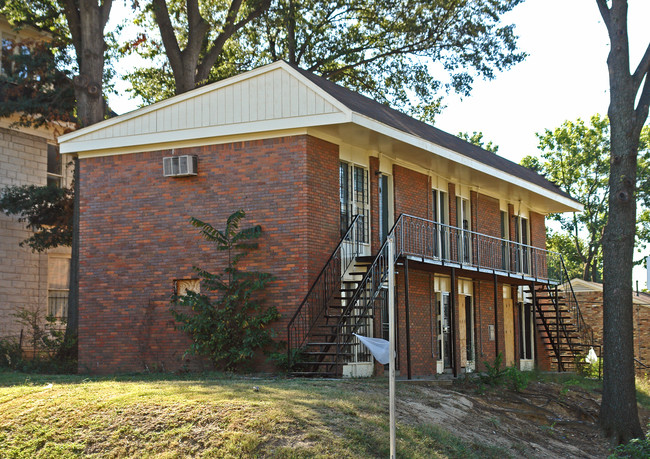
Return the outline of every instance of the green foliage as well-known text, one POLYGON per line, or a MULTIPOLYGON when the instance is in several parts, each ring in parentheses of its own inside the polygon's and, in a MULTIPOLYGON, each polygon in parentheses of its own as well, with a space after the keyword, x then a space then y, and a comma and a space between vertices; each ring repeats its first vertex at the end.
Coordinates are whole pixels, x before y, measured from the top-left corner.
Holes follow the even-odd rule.
POLYGON ((5 187, 0 196, 0 210, 7 215, 17 215, 19 221, 26 223, 27 228, 35 233, 19 244, 26 245, 31 247, 33 251, 41 252, 59 246, 70 246, 72 242, 74 199, 73 188, 63 188, 50 185, 46 186, 24 185, 20 186, 5 187))
POLYGON ((66 68, 66 54, 59 52, 59 48, 66 46, 60 42, 25 42, 19 43, 3 42, 3 68, 11 70, 0 75, 0 117, 7 117, 14 114, 19 116, 18 125, 38 127, 50 121, 75 122, 75 98, 70 69, 66 68))
POLYGON ((627 443, 617 446, 614 450, 613 454, 608 457, 613 458, 620 458, 643 459, 650 457, 650 436, 646 435, 646 437, 641 439, 636 438, 631 440, 627 443))
MULTIPOLYGON (((603 233, 608 217, 608 212, 610 157, 610 127, 608 118, 597 114, 591 117, 589 125, 584 120, 566 121, 559 127, 553 130, 548 129, 542 134, 537 133, 541 158, 529 156, 522 159, 521 164, 542 174, 584 205, 584 211, 579 213, 550 215, 550 218, 560 223, 563 232, 557 236, 552 232, 549 236, 549 242, 555 246, 551 250, 561 249, 567 263, 572 269, 572 274, 589 281, 602 282, 602 255, 603 233)), ((639 196, 646 207, 639 212, 637 237, 637 246, 639 247, 650 241, 650 214, 647 210, 650 198, 650 127, 646 126, 642 131, 637 179, 639 196)))
POLYGON ((21 308, 14 314, 19 324, 23 326, 24 333, 22 337, 23 346, 30 348, 29 356, 25 354, 18 340, 10 338, 0 339, 0 368, 3 367, 28 372, 53 373, 76 373, 77 363, 75 355, 71 350, 76 349, 76 340, 65 336, 65 322, 50 316, 43 316, 40 310, 21 308))
MULTIPOLYGON (((449 2, 445 0, 408 0, 400 2, 381 2, 365 0, 273 0, 261 16, 233 35, 227 42, 208 79, 212 82, 281 59, 385 103, 431 122, 442 107, 440 95, 452 90, 464 95, 469 94, 475 78, 493 79, 496 72, 505 70, 524 59, 525 54, 518 51, 514 26, 502 24, 501 17, 513 9, 522 0, 481 0, 469 2, 449 2)), ((149 103, 173 93, 170 63, 165 58, 162 41, 157 31, 150 6, 144 6, 138 19, 143 31, 138 39, 123 48, 125 52, 138 52, 152 63, 149 69, 136 69, 127 77, 133 84, 135 93, 149 103)), ((209 0, 198 3, 201 15, 211 26, 211 32, 203 43, 202 57, 206 55, 210 44, 221 31, 229 3, 222 0, 209 0)), ((188 41, 186 2, 169 0, 167 4, 179 44, 184 47, 188 41)))
POLYGON ((503 354, 499 352, 492 363, 485 361, 483 362, 486 368, 485 374, 482 374, 481 377, 482 382, 494 386, 501 384, 505 371, 502 367, 503 358, 503 354))
POLYGON ((214 243, 218 251, 227 253, 227 264, 224 272, 215 274, 199 268, 194 268, 201 279, 202 288, 214 294, 197 293, 189 291, 183 296, 173 295, 171 311, 180 328, 192 336, 193 342, 190 352, 208 357, 216 367, 230 371, 240 367, 254 356, 256 351, 272 343, 273 331, 266 326, 280 317, 275 306, 265 308, 258 299, 259 294, 272 279, 271 274, 253 271, 243 271, 237 266, 248 252, 257 248, 258 244, 253 241, 261 236, 261 227, 257 226, 240 230, 239 225, 245 214, 242 209, 231 215, 227 220, 225 230, 220 231, 208 224, 194 218, 190 220, 192 225, 198 228, 205 239, 214 243))
POLYGON ((514 366, 508 367, 503 367, 503 355, 500 351, 492 363, 485 361, 486 372, 479 377, 482 383, 492 386, 500 386, 506 384, 513 390, 519 392, 526 388, 530 379, 530 374, 521 371, 514 366))
POLYGON ((478 146, 485 150, 493 153, 497 153, 499 147, 491 141, 484 142, 483 137, 483 133, 481 132, 474 131, 471 135, 467 132, 459 132, 456 136, 468 142, 478 146))
POLYGON ((520 370, 514 366, 506 367, 505 374, 505 378, 510 388, 515 391, 520 392, 524 390, 528 385, 530 379, 530 375, 526 372, 520 370))
MULTIPOLYGON (((576 239, 566 233, 552 231, 547 228, 546 248, 548 250, 562 254, 569 279, 582 278, 584 271, 584 266, 581 260, 579 249, 583 252, 586 250, 586 242, 581 238, 576 239)), ((599 252, 596 262, 597 266, 602 266, 602 252, 599 252)), ((594 281, 601 282, 600 270, 597 276, 593 278, 594 281)))

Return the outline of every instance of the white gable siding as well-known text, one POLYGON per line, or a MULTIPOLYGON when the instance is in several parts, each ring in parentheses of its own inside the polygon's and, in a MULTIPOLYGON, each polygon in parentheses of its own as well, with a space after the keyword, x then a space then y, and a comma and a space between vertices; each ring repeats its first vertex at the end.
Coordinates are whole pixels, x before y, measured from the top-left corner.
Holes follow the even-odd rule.
POLYGON ((275 70, 171 104, 166 104, 160 107, 78 137, 73 141, 84 141, 153 134, 213 126, 220 126, 260 121, 264 121, 336 113, 340 111, 329 102, 283 69, 275 70))

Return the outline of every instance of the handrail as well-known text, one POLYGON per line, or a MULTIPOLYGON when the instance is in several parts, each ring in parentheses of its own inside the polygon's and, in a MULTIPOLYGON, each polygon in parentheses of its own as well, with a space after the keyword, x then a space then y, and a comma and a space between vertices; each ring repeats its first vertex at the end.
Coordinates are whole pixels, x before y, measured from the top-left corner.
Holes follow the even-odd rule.
POLYGON ((359 227, 360 223, 363 231, 363 221, 360 215, 356 215, 310 288, 300 305, 287 325, 287 351, 289 368, 291 368, 292 360, 292 350, 303 346, 309 333, 327 308, 328 303, 334 294, 339 291, 342 277, 352 263, 360 253, 359 227))
MULTIPOLYGON (((563 276, 566 280, 563 285, 568 285, 573 303, 573 312, 571 309, 571 305, 566 305, 569 307, 569 311, 574 314, 577 330, 583 338, 587 338, 590 345, 594 345, 594 340, 593 331, 590 326, 586 324, 584 317, 580 309, 579 304, 570 280, 563 258, 562 256, 560 259, 563 272, 563 276)), ((564 291, 568 293, 568 292, 565 286, 564 291)))
MULTIPOLYGON (((380 287, 386 280, 388 273, 388 263, 394 263, 401 255, 401 250, 395 250, 395 260, 387 260, 388 256, 388 247, 389 237, 387 237, 370 265, 352 296, 342 311, 337 323, 336 346, 336 366, 342 364, 339 360, 343 352, 343 346, 349 345, 352 340, 352 334, 356 332, 360 325, 361 320, 357 320, 345 334, 349 338, 344 342, 340 342, 344 335, 343 328, 346 324, 348 317, 356 306, 363 292, 364 293, 365 305, 361 306, 364 312, 361 318, 364 318, 368 310, 368 304, 376 298, 379 292, 380 287)), ((403 225, 404 214, 401 214, 389 232, 389 236, 394 234, 395 230, 403 225)))
MULTIPOLYGON (((382 285, 386 280, 388 263, 395 263, 398 258, 404 256, 415 257, 444 265, 452 265, 508 275, 514 275, 527 279, 558 283, 562 280, 561 254, 543 249, 405 214, 401 214, 388 234, 395 235, 396 247, 394 260, 388 260, 387 242, 384 242, 359 284, 341 312, 336 327, 337 333, 332 345, 336 344, 336 365, 340 364, 344 346, 351 344, 352 336, 369 316, 372 304, 376 299, 382 285)), ((292 358, 291 351, 303 346, 310 332, 327 307, 332 294, 340 289, 344 274, 352 259, 342 268, 336 265, 337 254, 345 247, 344 243, 358 219, 356 218, 335 250, 288 325, 288 355, 290 365, 292 358)), ((355 240, 357 251, 359 243, 355 240)))

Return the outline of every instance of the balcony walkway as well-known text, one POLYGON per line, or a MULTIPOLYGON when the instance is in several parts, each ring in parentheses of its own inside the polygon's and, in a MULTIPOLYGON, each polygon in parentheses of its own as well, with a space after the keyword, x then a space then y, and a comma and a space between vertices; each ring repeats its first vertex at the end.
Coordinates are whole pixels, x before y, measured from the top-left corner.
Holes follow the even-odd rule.
POLYGON ((506 277, 524 282, 533 282, 551 284, 557 284, 561 282, 562 262, 560 254, 543 249, 463 229, 408 215, 402 215, 393 229, 396 242, 396 254, 402 258, 421 263, 506 277))

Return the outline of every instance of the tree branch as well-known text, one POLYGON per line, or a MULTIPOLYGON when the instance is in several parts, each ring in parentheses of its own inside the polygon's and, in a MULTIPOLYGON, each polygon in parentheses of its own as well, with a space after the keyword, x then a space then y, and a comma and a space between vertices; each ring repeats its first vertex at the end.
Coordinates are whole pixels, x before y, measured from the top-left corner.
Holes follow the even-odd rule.
POLYGON ((181 52, 169 15, 167 5, 165 0, 152 0, 155 19, 157 23, 169 62, 172 67, 174 74, 178 73, 182 73, 182 59, 181 52))
POLYGON ((638 129, 641 130, 648 116, 650 101, 650 73, 646 72, 645 77, 645 82, 639 100, 637 108, 635 110, 636 117, 638 125, 638 129))
POLYGON ((638 65, 636 70, 633 75, 633 81, 635 88, 639 88, 643 80, 648 74, 650 70, 650 44, 649 44, 641 60, 638 65))
POLYGON ((597 5, 600 11, 601 16, 609 32, 611 25, 611 14, 610 10, 607 5, 606 0, 596 0, 597 5))
POLYGON ((81 22, 77 1, 73 0, 65 0, 63 5, 66 17, 72 38, 72 42, 76 52, 77 58, 80 62, 82 58, 81 22))
POLYGON ((270 6, 271 0, 262 0, 256 9, 250 12, 245 18, 240 21, 235 23, 238 14, 241 8, 242 0, 234 0, 231 5, 225 20, 223 31, 219 35, 213 42, 213 45, 197 69, 196 82, 198 83, 207 79, 210 71, 221 53, 226 42, 231 36, 250 22, 263 14, 270 6))
POLYGON ((112 5, 112 0, 104 0, 101 2, 100 9, 101 29, 103 33, 103 31, 107 23, 109 18, 112 5))

